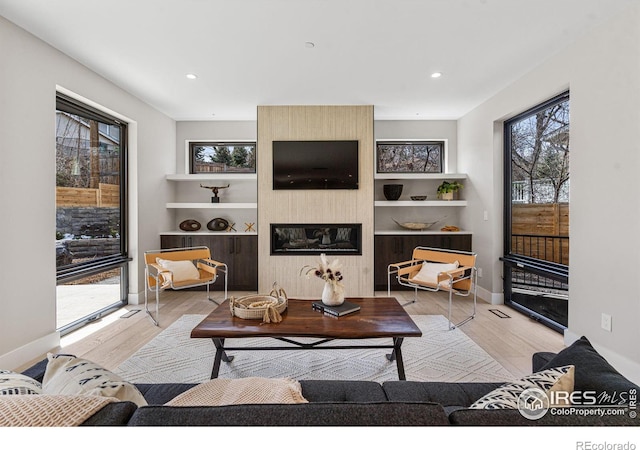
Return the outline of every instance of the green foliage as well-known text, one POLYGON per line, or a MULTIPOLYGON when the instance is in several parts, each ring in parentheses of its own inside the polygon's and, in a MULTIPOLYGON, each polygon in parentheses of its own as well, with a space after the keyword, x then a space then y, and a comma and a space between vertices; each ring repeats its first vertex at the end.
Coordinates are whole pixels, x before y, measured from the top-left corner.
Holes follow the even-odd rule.
POLYGON ((439 187, 438 185, 437 192, 439 194, 454 192, 457 192, 458 190, 463 188, 463 185, 457 181, 451 182, 447 181, 443 181, 439 187))

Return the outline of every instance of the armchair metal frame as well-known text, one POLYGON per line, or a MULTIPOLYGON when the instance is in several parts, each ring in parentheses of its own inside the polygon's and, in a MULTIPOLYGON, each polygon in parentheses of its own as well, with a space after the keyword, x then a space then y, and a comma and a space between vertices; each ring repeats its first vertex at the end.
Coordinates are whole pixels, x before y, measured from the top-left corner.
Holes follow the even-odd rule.
POLYGON ((228 298, 228 268, 226 264, 212 259, 210 249, 205 246, 153 250, 144 252, 145 270, 145 310, 155 325, 159 326, 159 298, 160 292, 166 289, 178 290, 202 286, 206 286, 208 300, 218 304, 210 295, 210 285, 216 282, 220 271, 224 274, 224 298, 228 298), (174 282, 171 271, 162 267, 156 262, 156 258, 174 261, 192 261, 198 270, 200 278, 196 279, 174 282), (155 292, 155 319, 148 307, 148 292, 155 292))
POLYGON ((416 302, 418 289, 432 292, 443 291, 448 292, 449 296, 448 315, 449 326, 450 330, 463 325, 474 318, 476 314, 477 296, 477 281, 476 254, 472 252, 425 247, 416 247, 413 251, 411 260, 388 265, 388 295, 391 296, 391 280, 394 275, 400 285, 409 287, 414 289, 414 299, 402 306, 416 302), (456 260, 459 264, 459 268, 437 274, 437 283, 430 283, 414 279, 422 267, 423 262, 440 263, 454 263, 456 260), (471 314, 459 323, 453 324, 451 319, 453 294, 460 296, 468 296, 473 294, 473 310, 471 314))

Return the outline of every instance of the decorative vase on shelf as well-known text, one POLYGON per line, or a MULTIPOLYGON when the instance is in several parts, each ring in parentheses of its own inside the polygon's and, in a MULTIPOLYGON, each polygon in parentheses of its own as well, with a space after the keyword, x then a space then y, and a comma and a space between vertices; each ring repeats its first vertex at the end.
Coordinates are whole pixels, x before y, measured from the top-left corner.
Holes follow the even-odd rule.
POLYGON ((343 304, 345 300, 344 295, 344 288, 341 286, 337 286, 333 283, 329 282, 325 282, 324 288, 321 296, 322 303, 328 306, 337 306, 343 304))
POLYGON ((403 186, 402 184, 385 184, 383 187, 383 191, 384 195, 387 200, 398 200, 402 194, 403 186))

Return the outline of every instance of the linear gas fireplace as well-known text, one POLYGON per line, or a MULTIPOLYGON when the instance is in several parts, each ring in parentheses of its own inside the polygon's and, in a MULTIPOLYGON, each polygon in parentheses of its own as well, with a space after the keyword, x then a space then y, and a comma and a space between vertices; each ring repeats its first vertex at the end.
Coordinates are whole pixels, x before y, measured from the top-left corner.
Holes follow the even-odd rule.
POLYGON ((323 253, 337 255, 362 255, 361 224, 271 224, 271 255, 313 255, 323 253))

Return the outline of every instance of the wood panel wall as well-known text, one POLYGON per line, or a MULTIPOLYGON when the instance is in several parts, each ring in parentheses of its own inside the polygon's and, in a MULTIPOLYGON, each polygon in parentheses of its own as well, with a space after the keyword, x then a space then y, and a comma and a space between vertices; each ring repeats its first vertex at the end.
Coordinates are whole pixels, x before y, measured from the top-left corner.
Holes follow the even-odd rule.
POLYGON ((270 223, 362 223, 362 255, 337 255, 343 266, 344 282, 347 296, 364 296, 373 295, 374 182, 374 153, 373 106, 258 106, 257 161, 258 183, 258 215, 259 237, 258 242, 259 292, 267 293, 276 280, 291 298, 320 298, 324 283, 318 278, 307 279, 299 274, 304 265, 316 265, 320 257, 299 255, 270 256, 270 223), (272 144, 273 140, 359 140, 359 190, 306 190, 300 191, 272 190, 272 144))

